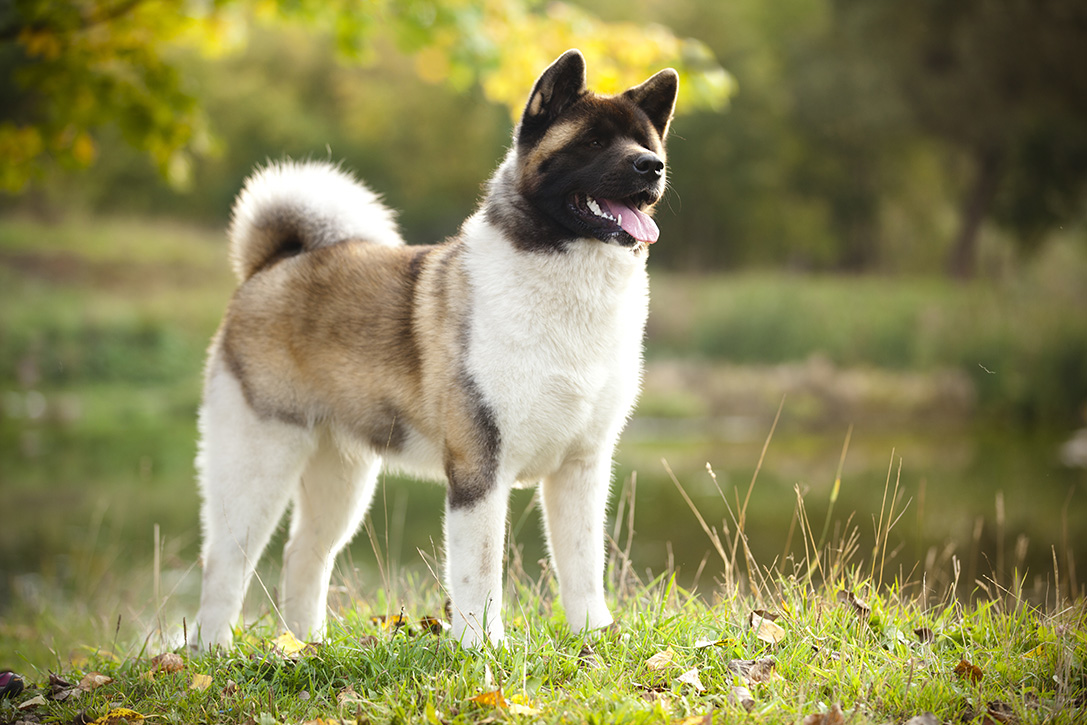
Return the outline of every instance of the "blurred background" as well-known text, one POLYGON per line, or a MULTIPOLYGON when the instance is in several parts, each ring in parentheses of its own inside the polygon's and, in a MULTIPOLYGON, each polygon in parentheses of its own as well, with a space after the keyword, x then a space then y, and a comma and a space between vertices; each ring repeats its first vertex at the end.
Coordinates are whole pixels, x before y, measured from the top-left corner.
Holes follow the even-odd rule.
MULTIPOLYGON (((233 197, 255 164, 285 157, 340 160, 385 196, 411 243, 432 243, 456 232, 509 143, 513 123, 538 73, 568 46, 587 53, 590 87, 616 92, 669 65, 680 70, 683 93, 669 143, 670 191, 657 211, 662 240, 653 247, 645 393, 619 448, 613 497, 615 546, 629 551, 632 570, 643 580, 674 570, 680 583, 712 596, 725 569, 668 470, 709 525, 731 542, 747 495, 745 534, 758 564, 788 574, 810 544, 852 546, 863 571, 889 520, 883 582, 897 580, 936 596, 1021 589, 1039 602, 1082 592, 1075 565, 1087 556, 1087 219, 1087 6, 1078 0, 953 0, 866 2, 859 0, 606 0, 589 5, 503 0, 335 2, 275 1, 20 0, 0 6, 0 644, 36 664, 120 631, 134 638, 196 613, 199 527, 193 464, 203 353, 233 288, 223 235, 233 197)), ((397 576, 429 577, 424 559, 440 548, 443 487, 389 477, 375 501, 370 535, 360 534, 343 561, 341 593, 395 599, 397 576)), ((544 554, 532 492, 518 492, 511 505, 511 557, 533 577, 544 554)))

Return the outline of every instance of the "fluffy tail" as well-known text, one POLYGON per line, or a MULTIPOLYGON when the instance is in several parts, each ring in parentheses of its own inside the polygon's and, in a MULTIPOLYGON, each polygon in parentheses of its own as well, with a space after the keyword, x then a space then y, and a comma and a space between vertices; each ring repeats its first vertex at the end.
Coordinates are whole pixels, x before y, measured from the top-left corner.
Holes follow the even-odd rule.
POLYGON ((359 239, 390 246, 404 244, 395 223, 393 212, 383 205, 377 196, 350 174, 329 163, 284 161, 270 164, 257 170, 246 182, 234 205, 229 233, 232 269, 242 282, 277 259, 352 239, 359 239))

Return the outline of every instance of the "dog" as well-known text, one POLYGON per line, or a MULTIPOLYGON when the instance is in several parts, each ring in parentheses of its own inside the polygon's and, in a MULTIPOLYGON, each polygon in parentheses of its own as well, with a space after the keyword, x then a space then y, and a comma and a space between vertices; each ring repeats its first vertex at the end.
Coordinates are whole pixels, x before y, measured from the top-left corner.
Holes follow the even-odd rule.
POLYGON ((538 485, 549 549, 567 622, 573 630, 594 630, 613 624, 604 591, 605 525, 614 448, 640 392, 648 298, 646 255, 660 233, 649 215, 666 189, 664 141, 673 115, 679 76, 670 68, 615 96, 587 90, 584 56, 571 49, 546 68, 531 91, 509 152, 485 187, 484 199, 455 236, 436 246, 407 246, 380 198, 337 166, 317 162, 269 164, 248 179, 235 203, 229 234, 231 263, 239 282, 208 352, 199 425, 198 473, 202 497, 203 561, 201 605, 188 639, 193 647, 229 646, 254 567, 288 505, 292 511, 279 591, 282 625, 299 638, 316 641, 324 637, 329 583, 335 556, 352 538, 367 512, 382 465, 446 482, 445 584, 451 603, 451 636, 467 648, 501 642, 505 635, 501 614, 504 540, 509 494, 514 485, 538 485))

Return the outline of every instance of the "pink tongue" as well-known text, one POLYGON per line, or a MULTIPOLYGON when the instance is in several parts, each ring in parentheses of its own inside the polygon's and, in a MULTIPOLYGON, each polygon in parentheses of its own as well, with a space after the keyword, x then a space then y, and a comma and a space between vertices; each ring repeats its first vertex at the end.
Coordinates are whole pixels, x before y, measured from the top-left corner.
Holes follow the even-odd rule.
POLYGON ((656 242, 659 237, 659 229, 651 218, 639 210, 620 201, 604 199, 597 199, 598 204, 609 214, 620 219, 620 226, 636 240, 650 244, 656 242))

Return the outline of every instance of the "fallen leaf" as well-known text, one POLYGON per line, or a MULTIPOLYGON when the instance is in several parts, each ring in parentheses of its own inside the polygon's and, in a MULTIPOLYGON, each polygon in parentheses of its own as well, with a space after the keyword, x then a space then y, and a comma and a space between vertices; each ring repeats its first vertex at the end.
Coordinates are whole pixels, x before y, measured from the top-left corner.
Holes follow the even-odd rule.
POLYGON ((697 692, 704 692, 705 688, 700 679, 699 674, 699 669, 696 667, 685 672, 678 677, 677 676, 677 681, 691 685, 697 692))
POLYGON ((515 715, 538 716, 542 712, 530 701, 523 695, 515 695, 510 697, 507 704, 510 713, 515 715))
POLYGON ((1001 723, 1012 723, 1016 721, 1016 717, 1015 712, 1011 705, 1001 701, 992 701, 987 704, 987 713, 989 717, 1001 723))
POLYGON ((783 679, 775 670, 776 661, 772 658, 763 658, 758 660, 730 660, 727 664, 729 670, 738 675, 747 683, 758 684, 783 679))
POLYGON ((362 703, 363 701, 354 688, 352 684, 339 691, 336 696, 337 703, 342 706, 348 704, 362 703))
POLYGON ((48 704, 44 696, 38 695, 21 703, 16 707, 20 710, 24 710, 48 704))
POLYGON ((827 713, 815 713, 807 715, 803 721, 803 725, 844 725, 845 719, 842 711, 840 705, 836 703, 827 713))
POLYGON ((975 684, 980 682, 983 677, 983 672, 980 668, 961 657, 959 664, 954 669, 955 674, 962 678, 971 680, 975 684))
POLYGON ((213 680, 211 676, 204 674, 194 674, 191 681, 190 689, 200 691, 207 689, 212 684, 213 680))
POLYGON ((737 685, 733 687, 728 696, 728 701, 732 704, 739 704, 749 712, 754 708, 755 702, 749 689, 743 685, 737 685))
POLYGON ((674 656, 674 652, 670 646, 665 650, 657 653, 646 660, 646 668, 650 671, 658 671, 668 667, 671 663, 674 656))
POLYGON ((863 619, 867 619, 871 612, 870 606, 851 591, 842 590, 837 593, 838 602, 851 605, 855 613, 863 619))
POLYGON ((674 725, 711 725, 712 721, 712 715, 708 713, 708 714, 700 716, 689 716, 672 724, 674 725))
POLYGON ((225 698, 234 694, 238 691, 238 686, 236 682, 231 679, 228 679, 225 686, 221 689, 221 697, 225 698))
POLYGON ((482 693, 469 699, 470 702, 486 706, 504 708, 508 707, 508 703, 503 695, 501 689, 482 693))
POLYGON ((603 669, 605 666, 603 661, 589 643, 585 643, 580 650, 578 656, 578 662, 579 666, 590 670, 603 669))
POLYGON ((395 615, 373 615, 370 619, 371 623, 377 625, 383 629, 390 629, 397 630, 407 625, 408 621, 407 617, 403 614, 395 615))
POLYGON ((940 722, 932 712, 926 712, 920 715, 915 716, 908 720, 904 725, 940 725, 940 722))
POLYGON ((935 642, 935 636, 932 630, 925 627, 914 629, 914 632, 917 637, 919 642, 927 644, 935 642))
POLYGON ((184 662, 178 654, 171 652, 167 652, 156 656, 151 659, 152 672, 156 672, 163 671, 169 673, 173 673, 183 670, 185 666, 184 662))
POLYGON ((757 616, 770 621, 776 621, 781 615, 774 613, 767 610, 760 609, 752 610, 752 615, 757 616))
POLYGON ((696 649, 701 649, 718 646, 731 646, 736 644, 736 640, 730 637, 728 638, 711 639, 705 638, 700 638, 696 640, 694 645, 696 649))
POLYGON ((272 641, 273 648, 281 655, 288 658, 299 656, 306 648, 306 644, 298 639, 288 630, 272 641))
POLYGON ((49 674, 48 691, 45 696, 51 700, 58 701, 62 701, 80 696, 83 692, 78 686, 73 685, 51 672, 49 674))
POLYGON ((78 688, 84 691, 90 691, 107 684, 113 681, 113 678, 98 672, 89 672, 79 681, 78 688))
POLYGON ((419 625, 426 631, 434 635, 440 635, 445 630, 450 629, 450 625, 442 619, 435 617, 426 616, 419 619, 419 625))
MULTIPOLYGON (((780 642, 785 638, 786 634, 785 630, 773 622, 777 615, 771 615, 773 618, 768 617, 758 613, 758 611, 754 611, 749 615, 748 622, 750 627, 756 630, 756 637, 760 640, 772 645, 775 645, 780 642)), ((763 614, 769 614, 764 611, 763 614)))
POLYGON ((126 708, 114 708, 105 715, 93 721, 90 725, 118 725, 123 722, 132 723, 138 723, 143 722, 145 716, 133 710, 126 708))

